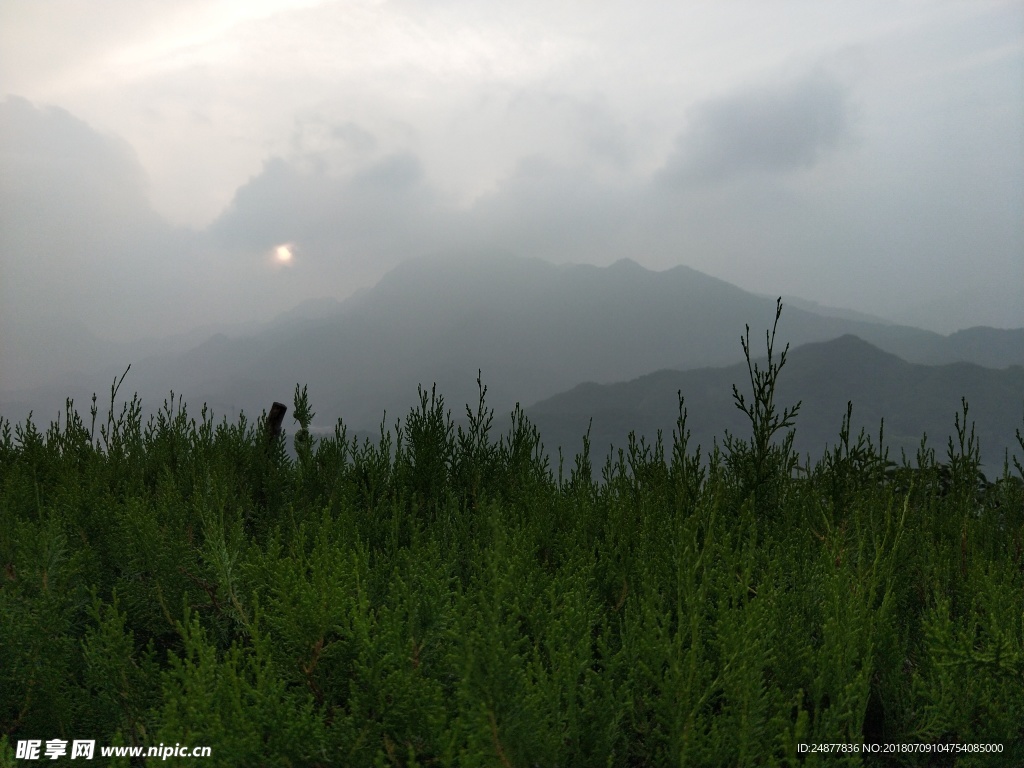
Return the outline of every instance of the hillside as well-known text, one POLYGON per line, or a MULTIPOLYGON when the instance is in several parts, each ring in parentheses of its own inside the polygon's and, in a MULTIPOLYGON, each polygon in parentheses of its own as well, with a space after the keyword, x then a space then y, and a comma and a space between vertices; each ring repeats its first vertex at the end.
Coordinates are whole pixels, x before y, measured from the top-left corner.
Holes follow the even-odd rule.
MULTIPOLYGON (((877 442, 880 420, 885 419, 884 442, 897 462, 903 449, 913 459, 924 432, 942 461, 948 437, 955 434, 954 419, 966 397, 988 471, 1000 470, 1005 450, 1021 452, 1014 436, 1024 414, 1024 366, 995 370, 963 362, 936 366, 909 363, 854 336, 847 334, 837 339, 791 349, 779 381, 776 402, 779 408, 803 401, 796 425, 796 449, 820 458, 826 446, 835 443, 848 402, 853 401, 853 434, 863 428, 877 442)), ((677 391, 684 395, 692 444, 711 449, 713 438, 720 440, 725 429, 746 438, 750 430, 745 415, 735 407, 731 394, 733 383, 750 398, 746 363, 731 366, 685 371, 664 370, 629 381, 610 385, 584 384, 527 408, 527 414, 538 427, 548 448, 554 453, 559 445, 569 457, 582 448, 582 438, 593 416, 590 437, 595 452, 603 460, 610 445, 624 447, 630 429, 652 441, 660 428, 669 440, 678 413, 677 391)))

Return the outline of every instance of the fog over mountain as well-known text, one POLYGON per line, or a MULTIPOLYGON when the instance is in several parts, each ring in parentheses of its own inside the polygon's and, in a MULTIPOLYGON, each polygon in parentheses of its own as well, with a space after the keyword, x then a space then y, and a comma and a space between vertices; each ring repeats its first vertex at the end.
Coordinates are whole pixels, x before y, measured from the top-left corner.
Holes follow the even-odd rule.
POLYGON ((658 273, 682 265, 752 293, 789 296, 945 333, 976 326, 1024 328, 1024 7, 1005 0, 920 2, 607 3, 599 10, 521 0, 501 4, 284 0, 159 3, 7 0, 0 10, 0 389, 23 388, 62 369, 83 371, 94 361, 184 350, 215 331, 231 335, 321 296, 342 301, 408 260, 439 252, 486 253, 501 249, 558 264, 612 265, 625 257, 658 273))
MULTIPOLYGON (((218 417, 258 413, 276 400, 289 403, 296 384, 307 385, 316 415, 314 430, 330 430, 339 417, 353 430, 373 433, 383 421, 388 429, 418 402, 418 387, 436 385, 457 420, 477 399, 477 374, 488 388, 487 404, 503 417, 519 402, 551 432, 548 444, 577 447, 591 415, 595 418, 595 436, 621 444, 630 428, 651 431, 674 406, 678 388, 695 404, 702 437, 741 427, 730 401, 731 384, 743 386, 746 376, 740 338, 749 323, 753 355, 763 352, 764 334, 774 321, 775 302, 684 266, 656 273, 626 259, 603 269, 589 265, 557 266, 539 259, 503 254, 465 254, 416 259, 391 270, 375 287, 339 303, 329 299, 302 304, 265 325, 229 334, 217 333, 182 351, 171 344, 161 353, 128 358, 129 346, 106 350, 122 356, 106 368, 55 377, 46 385, 0 395, 0 413, 19 420, 31 409, 52 419, 70 395, 81 408, 95 391, 105 403, 112 383, 131 364, 120 398, 139 392, 146 412, 155 411, 173 390, 196 413, 205 402, 218 417), (690 371, 685 374, 652 373, 666 369, 690 371)), ((894 446, 949 425, 962 396, 968 396, 984 416, 986 448, 1006 447, 1024 404, 1019 380, 1024 360, 1024 331, 975 328, 946 336, 915 328, 786 306, 778 327, 779 340, 796 348, 780 385, 780 396, 806 400, 800 448, 817 451, 834 435, 848 398, 874 429, 882 416, 891 421, 894 446), (801 347, 840 339, 832 346, 801 347)))

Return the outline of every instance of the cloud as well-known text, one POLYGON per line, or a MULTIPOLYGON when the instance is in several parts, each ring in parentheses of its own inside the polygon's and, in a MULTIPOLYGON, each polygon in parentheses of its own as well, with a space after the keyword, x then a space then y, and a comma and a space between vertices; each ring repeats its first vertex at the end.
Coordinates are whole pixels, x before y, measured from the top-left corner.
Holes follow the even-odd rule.
POLYGON ((260 258, 281 243, 293 243, 297 254, 287 275, 276 275, 272 294, 265 297, 279 312, 310 296, 346 296, 354 290, 369 286, 385 271, 403 260, 437 248, 450 224, 451 210, 443 205, 439 193, 427 181, 419 159, 411 152, 398 152, 370 160, 355 171, 336 173, 306 157, 290 158, 276 157, 266 162, 263 171, 238 190, 227 210, 204 232, 204 240, 225 268, 245 276, 258 269, 260 258))
MULTIPOLYGON (((0 102, 0 326, 23 330, 68 321, 105 338, 122 339, 181 332, 199 323, 233 323, 265 319, 312 296, 343 296, 369 284, 401 260, 439 247, 449 219, 416 156, 406 151, 366 158, 351 172, 332 173, 309 152, 292 159, 270 158, 261 172, 240 188, 224 213, 205 231, 174 228, 151 208, 147 195, 147 178, 130 147, 120 138, 105 135, 62 109, 38 107, 19 97, 0 102), (272 259, 275 247, 285 243, 293 245, 295 258, 286 270, 272 259)), ((337 141, 373 149, 373 137, 357 127, 344 124, 328 131, 337 141)))
POLYGON ((140 314, 127 327, 135 333, 158 306, 151 300, 137 299, 173 270, 172 254, 181 253, 182 239, 153 212, 146 198, 146 177, 130 147, 120 139, 101 134, 62 109, 36 107, 24 99, 10 97, 0 104, 0 287, 4 323, 17 316, 19 323, 65 314, 117 334, 125 315, 140 314))
POLYGON ((350 175, 335 175, 322 170, 308 168, 280 157, 267 161, 262 172, 238 190, 228 209, 209 227, 209 233, 215 241, 229 248, 262 249, 291 238, 302 238, 328 245, 332 242, 350 243, 355 239, 370 241, 382 233, 390 240, 407 228, 409 220, 421 218, 421 208, 430 206, 432 192, 426 185, 418 159, 410 153, 399 153, 385 157, 350 175))
POLYGON ((637 198, 635 188, 618 182, 608 182, 587 165, 561 163, 543 155, 532 155, 523 159, 492 193, 480 197, 472 207, 461 213, 455 233, 465 246, 486 249, 496 244, 515 252, 559 262, 574 261, 609 262, 626 255, 632 250, 624 241, 629 237, 629 222, 635 218, 637 198))
POLYGON ((836 148, 850 133, 849 92, 838 82, 822 74, 812 74, 794 82, 738 91, 732 95, 698 104, 691 111, 689 126, 677 137, 676 147, 660 173, 661 180, 671 185, 726 181, 754 173, 785 173, 814 166, 825 153, 836 148))
POLYGON ((52 235, 67 225, 67 214, 102 221, 125 214, 136 219, 145 212, 145 174, 129 145, 122 140, 100 134, 64 110, 52 107, 38 108, 23 98, 9 97, 0 106, 0 162, 3 168, 0 187, 5 215, 10 217, 9 224, 16 225, 20 216, 27 216, 37 230, 49 230, 52 235), (56 204, 63 206, 59 221, 48 221, 46 217, 56 204))

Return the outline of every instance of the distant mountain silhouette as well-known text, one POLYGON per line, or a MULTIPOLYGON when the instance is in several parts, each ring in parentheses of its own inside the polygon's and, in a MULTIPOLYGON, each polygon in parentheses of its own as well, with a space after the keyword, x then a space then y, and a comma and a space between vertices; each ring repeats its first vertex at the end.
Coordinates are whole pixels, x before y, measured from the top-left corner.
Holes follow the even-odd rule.
MULTIPOLYGON (((832 307, 798 297, 784 296, 782 298, 787 307, 803 309, 814 314, 885 325, 897 325, 894 321, 871 314, 848 309, 832 307)), ((767 297, 773 300, 776 297, 767 297)))
MULTIPOLYGON (((897 462, 903 450, 913 460, 925 432, 940 461, 945 458, 948 437, 955 436, 954 421, 965 396, 969 405, 969 422, 973 422, 989 471, 1000 470, 1006 448, 1023 458, 1014 431, 1024 425, 1024 366, 996 370, 965 363, 931 366, 909 363, 849 334, 836 339, 791 349, 779 381, 776 402, 779 409, 803 401, 796 423, 796 449, 816 461, 828 445, 836 445, 848 401, 853 403, 853 437, 863 427, 877 444, 880 423, 884 417, 884 442, 897 462)), ((750 421, 734 406, 732 384, 750 400, 748 371, 745 362, 734 366, 684 371, 661 371, 626 382, 608 385, 584 384, 529 407, 526 413, 538 427, 550 452, 555 454, 559 445, 570 460, 582 447, 582 437, 590 425, 592 460, 606 458, 610 446, 625 447, 630 429, 652 442, 661 428, 666 444, 670 444, 678 410, 677 391, 684 395, 693 451, 698 443, 708 451, 727 429, 738 437, 750 438, 750 421)))
MULTIPOLYGON (((218 416, 233 418, 239 409, 257 414, 275 400, 288 402, 296 382, 306 384, 316 415, 314 427, 327 428, 340 416, 355 429, 375 429, 386 412, 389 426, 415 402, 417 384, 436 384, 456 416, 477 399, 476 372, 481 368, 489 402, 499 413, 555 395, 585 381, 608 383, 633 379, 651 371, 727 365, 742 360, 739 338, 748 322, 755 345, 774 318, 775 300, 751 294, 728 283, 683 266, 655 273, 626 258, 608 267, 554 265, 537 259, 500 255, 433 257, 406 262, 385 276, 375 287, 335 305, 331 300, 309 303, 248 334, 217 335, 183 353, 123 361, 88 380, 80 379, 72 392, 60 386, 4 395, 0 413, 20 421, 32 406, 38 413, 55 414, 68 394, 81 406, 95 390, 102 401, 113 377, 133 363, 123 391, 139 391, 147 410, 158 406, 171 389, 196 411, 206 401, 218 416)), ((832 339, 851 333, 910 361, 934 363, 969 361, 997 367, 1024 363, 1024 331, 977 329, 950 337, 903 326, 815 314, 799 307, 786 307, 778 330, 782 341, 795 345, 832 339)))

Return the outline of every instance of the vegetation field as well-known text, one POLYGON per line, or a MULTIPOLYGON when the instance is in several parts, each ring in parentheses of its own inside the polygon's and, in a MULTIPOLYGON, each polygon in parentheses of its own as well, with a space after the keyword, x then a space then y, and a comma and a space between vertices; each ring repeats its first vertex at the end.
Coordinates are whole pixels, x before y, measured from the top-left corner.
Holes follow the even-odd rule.
POLYGON ((194 415, 174 396, 146 423, 138 399, 82 419, 69 402, 66 416, 41 432, 30 421, 0 424, 0 765, 31 765, 14 757, 19 739, 95 739, 99 745, 209 744, 213 756, 163 764, 245 766, 493 766, 1024 765, 1024 472, 1014 456, 996 483, 981 483, 966 407, 957 419, 959 442, 897 462, 888 460, 882 435, 854 437, 838 413, 836 445, 815 465, 800 464, 791 447, 800 412, 774 404, 774 385, 786 358, 770 356, 767 369, 750 366, 750 390, 734 395, 752 424, 749 435, 725 435, 717 446, 689 446, 683 399, 675 433, 652 445, 633 441, 620 452, 548 462, 537 431, 518 409, 506 434, 492 435, 484 387, 465 427, 455 427, 441 395, 423 390, 419 406, 372 441, 351 440, 340 422, 333 438, 310 438, 311 407, 297 386, 291 413, 299 424, 293 435, 272 436, 264 420, 217 423, 206 410, 194 415))

